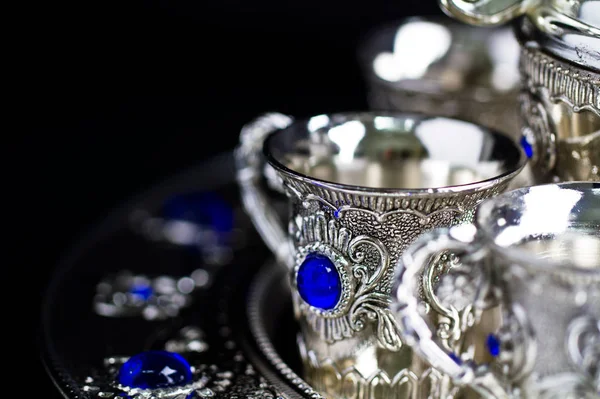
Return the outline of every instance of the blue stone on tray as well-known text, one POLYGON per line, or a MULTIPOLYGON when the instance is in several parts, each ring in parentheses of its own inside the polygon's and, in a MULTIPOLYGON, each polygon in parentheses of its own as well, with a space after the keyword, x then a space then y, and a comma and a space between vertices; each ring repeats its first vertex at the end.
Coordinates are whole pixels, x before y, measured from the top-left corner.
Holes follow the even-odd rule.
POLYGON ((131 294, 139 297, 146 301, 152 296, 153 292, 152 286, 148 284, 134 284, 129 291, 130 293, 131 294))
POLYGON ((219 233, 228 233, 233 229, 234 221, 234 215, 231 206, 218 195, 212 192, 190 192, 176 195, 169 199, 163 204, 162 213, 163 218, 172 221, 185 221, 198 225, 208 227, 219 233))
POLYGON ((300 266, 297 273, 296 282, 298 292, 304 301, 313 307, 325 310, 333 309, 339 302, 342 292, 341 278, 333 262, 327 257, 323 255, 314 253, 308 255, 300 266))
POLYGON ((489 334, 486 341, 486 345, 489 352, 493 357, 497 357, 500 353, 500 348, 501 344, 499 339, 493 334, 489 334))
POLYGON ((180 355, 176 353, 158 350, 153 350, 139 353, 133 356, 120 367, 118 378, 118 382, 123 385, 133 388, 146 389, 152 389, 170 387, 184 385, 192 381, 192 374, 191 367, 187 361, 180 355))

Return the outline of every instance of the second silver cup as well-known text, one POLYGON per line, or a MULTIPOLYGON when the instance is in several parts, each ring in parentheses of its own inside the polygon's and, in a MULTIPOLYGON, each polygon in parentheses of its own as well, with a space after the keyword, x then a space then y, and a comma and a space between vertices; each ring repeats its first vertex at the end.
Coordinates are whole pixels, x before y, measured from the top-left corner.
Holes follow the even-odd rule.
POLYGON ((392 305, 402 327, 403 339, 431 364, 453 378, 456 383, 469 385, 480 393, 481 397, 494 399, 592 399, 600 396, 600 183, 582 182, 568 182, 556 184, 540 185, 510 191, 485 201, 478 207, 474 224, 437 229, 423 236, 407 249, 399 261, 392 305), (487 347, 490 357, 484 361, 473 359, 468 347, 450 347, 445 345, 419 309, 422 275, 432 267, 430 261, 437 253, 451 251, 460 254, 462 263, 442 277, 433 291, 440 300, 437 304, 454 311, 446 316, 462 315, 477 322, 484 314, 496 322, 487 323, 488 334, 480 334, 475 342, 487 347))

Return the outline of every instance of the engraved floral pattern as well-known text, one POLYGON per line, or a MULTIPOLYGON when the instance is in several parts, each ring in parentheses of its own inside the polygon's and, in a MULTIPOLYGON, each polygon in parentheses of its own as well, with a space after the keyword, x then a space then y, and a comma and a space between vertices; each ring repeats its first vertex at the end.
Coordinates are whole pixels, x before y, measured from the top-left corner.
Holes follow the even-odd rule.
POLYGON ((304 318, 321 339, 331 343, 350 338, 370 325, 374 325, 380 347, 397 352, 402 345, 396 320, 389 310, 390 298, 395 263, 404 250, 420 235, 437 227, 446 227, 472 220, 474 208, 480 201, 505 189, 507 183, 469 192, 400 197, 351 193, 306 183, 282 174, 282 181, 286 192, 292 199, 293 208, 288 230, 296 255, 292 278, 294 285, 299 268, 309 253, 323 254, 336 265, 340 277, 343 294, 335 309, 325 310, 312 307, 301 299, 295 286, 294 293, 298 317, 304 318))
POLYGON ((397 324, 389 309, 390 296, 378 289, 378 285, 390 265, 390 257, 386 248, 380 240, 366 235, 355 235, 335 220, 328 220, 324 213, 301 218, 301 228, 296 253, 296 266, 294 270, 294 278, 297 274, 300 266, 308 254, 317 253, 324 255, 332 261, 337 269, 342 281, 342 290, 341 299, 334 309, 328 310, 319 309, 299 300, 299 306, 309 325, 327 342, 333 342, 351 337, 358 331, 362 331, 371 320, 377 322, 377 337, 381 346, 389 350, 398 351, 402 345, 397 324))

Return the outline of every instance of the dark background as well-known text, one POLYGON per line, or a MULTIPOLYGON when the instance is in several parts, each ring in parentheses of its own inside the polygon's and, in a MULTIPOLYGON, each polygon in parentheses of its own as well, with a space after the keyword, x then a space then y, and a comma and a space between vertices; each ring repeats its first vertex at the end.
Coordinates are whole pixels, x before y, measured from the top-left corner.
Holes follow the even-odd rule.
MULTIPOLYGON (((31 278, 35 275, 36 300, 43 300, 43 290, 58 260, 79 236, 102 218, 109 210, 136 194, 213 154, 233 149, 242 125, 264 111, 279 111, 299 117, 327 112, 362 109, 366 108, 365 89, 356 56, 357 46, 366 33, 382 24, 413 15, 441 15, 436 0, 372 0, 361 2, 334 0, 269 1, 265 0, 177 1, 129 1, 84 1, 76 3, 49 3, 35 10, 29 22, 35 40, 26 50, 31 59, 28 68, 27 123, 33 133, 20 136, 22 148, 29 160, 20 203, 24 210, 20 227, 25 227, 24 242, 33 244, 21 256, 31 278)), ((42 378, 40 388, 52 398, 53 387, 47 379, 42 378)))

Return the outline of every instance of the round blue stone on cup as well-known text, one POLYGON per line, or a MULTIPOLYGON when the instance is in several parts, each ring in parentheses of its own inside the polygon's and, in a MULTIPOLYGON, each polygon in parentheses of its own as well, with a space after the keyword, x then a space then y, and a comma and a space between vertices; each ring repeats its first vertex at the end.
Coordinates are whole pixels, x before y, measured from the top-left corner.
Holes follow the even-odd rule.
POLYGON ((296 279, 296 285, 300 296, 306 303, 316 308, 324 310, 330 310, 336 307, 340 299, 342 292, 341 278, 333 262, 327 257, 323 255, 314 253, 308 255, 298 269, 296 279))
POLYGON ((132 388, 147 389, 152 389, 170 387, 184 385, 192 381, 192 374, 191 367, 187 361, 179 354, 166 351, 154 350, 139 353, 133 356, 122 365, 119 371, 118 378, 118 382, 122 385, 132 388))

